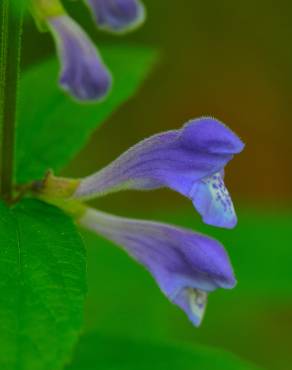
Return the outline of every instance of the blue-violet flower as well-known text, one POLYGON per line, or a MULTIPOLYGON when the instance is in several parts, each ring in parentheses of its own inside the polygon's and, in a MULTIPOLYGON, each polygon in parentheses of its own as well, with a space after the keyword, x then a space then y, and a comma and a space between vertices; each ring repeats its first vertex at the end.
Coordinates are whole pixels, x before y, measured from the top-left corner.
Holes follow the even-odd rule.
POLYGON ((111 215, 89 208, 79 201, 125 189, 136 189, 147 190, 168 187, 190 198, 206 223, 223 227, 233 227, 236 222, 236 215, 229 195, 223 182, 224 168, 234 155, 243 149, 243 143, 229 128, 214 118, 203 117, 189 122, 180 129, 164 132, 153 136, 135 145, 106 167, 98 172, 83 179, 74 179, 58 178, 49 172, 41 184, 36 183, 36 189, 40 189, 41 195, 61 203, 62 207, 74 216, 81 225, 99 234, 121 246, 137 261, 143 265, 151 273, 166 296, 174 303, 184 310, 194 324, 199 325, 203 317, 208 293, 218 288, 233 288, 236 282, 228 256, 220 243, 206 236, 182 228, 160 223, 123 218, 111 215), (69 207, 72 203, 74 211, 69 207))
POLYGON ((228 256, 221 244, 215 240, 201 234, 196 233, 189 230, 161 223, 116 217, 96 210, 88 208, 79 221, 81 225, 99 234, 121 246, 137 261, 143 265, 153 276, 163 293, 168 297, 170 301, 177 305, 184 311, 195 326, 199 326, 202 320, 206 306, 208 293, 218 288, 230 289, 234 287, 236 282, 228 256))
POLYGON ((60 85, 69 92, 76 98, 80 100, 99 100, 105 97, 111 86, 111 75, 102 61, 100 56, 97 50, 87 35, 75 21, 65 14, 57 17, 48 18, 47 22, 56 42, 57 47, 62 66, 60 81, 60 85))
POLYGON ((99 28, 109 31, 116 32, 124 32, 132 30, 142 24, 145 18, 145 9, 142 3, 138 0, 86 0, 93 14, 99 28))
POLYGON ((202 217, 205 223, 216 226, 230 228, 236 225, 237 219, 231 199, 223 181, 224 166, 232 159, 233 155, 240 152, 244 146, 241 140, 226 126, 215 119, 206 117, 190 121, 180 129, 161 133, 153 136, 135 145, 106 167, 94 174, 82 179, 73 197, 81 199, 87 199, 126 189, 132 189, 147 190, 168 187, 191 199, 195 207, 202 217))
MULTIPOLYGON (((104 64, 98 51, 90 39, 84 31, 66 12, 60 0, 30 0, 30 4, 31 12, 35 19, 37 24, 42 31, 50 30, 54 37, 62 67, 60 79, 60 86, 76 99, 82 101, 97 101, 103 99, 108 93, 112 84, 112 79, 110 73, 104 64)), ((140 25, 144 19, 145 15, 145 11, 143 5, 137 0, 88 0, 88 5, 92 10, 100 28, 117 32, 122 32, 133 29, 140 25)))

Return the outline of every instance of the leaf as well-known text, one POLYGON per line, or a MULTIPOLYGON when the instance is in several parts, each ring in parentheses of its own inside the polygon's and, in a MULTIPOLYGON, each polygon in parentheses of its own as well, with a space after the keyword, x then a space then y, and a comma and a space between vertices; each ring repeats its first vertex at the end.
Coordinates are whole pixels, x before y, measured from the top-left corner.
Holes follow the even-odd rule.
POLYGON ((103 57, 113 74, 114 80, 113 90, 105 101, 95 104, 78 104, 58 88, 57 80, 59 66, 55 59, 36 66, 23 75, 20 86, 19 119, 17 150, 16 156, 17 160, 16 172, 18 184, 41 178, 47 170, 51 168, 58 171, 71 160, 86 143, 93 131, 105 121, 117 108, 131 97, 141 84, 156 59, 156 53, 151 49, 143 47, 119 46, 109 46, 101 48, 103 57))
POLYGON ((36 200, 24 200, 11 210, 0 204, 0 238, 1 242, 0 255, 0 366, 1 370, 58 370, 69 358, 73 346, 76 342, 82 321, 84 297, 86 289, 85 254, 82 241, 71 220, 56 208, 36 200))
POLYGON ((67 370, 147 370, 215 370, 254 370, 259 369, 254 366, 243 361, 233 355, 226 352, 200 347, 186 347, 162 344, 154 344, 126 339, 115 339, 104 337, 96 333, 92 333, 82 338, 77 350, 73 361, 71 365, 67 367, 67 370))

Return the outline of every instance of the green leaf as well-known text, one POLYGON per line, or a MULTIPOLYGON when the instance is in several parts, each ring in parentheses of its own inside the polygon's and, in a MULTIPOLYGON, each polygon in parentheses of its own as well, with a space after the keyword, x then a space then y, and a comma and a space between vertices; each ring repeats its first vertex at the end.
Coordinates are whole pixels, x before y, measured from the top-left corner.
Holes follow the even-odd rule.
POLYGON ((72 363, 66 370, 150 370, 219 370, 254 370, 259 369, 254 366, 243 361, 233 355, 226 352, 200 347, 186 347, 162 344, 153 344, 145 342, 139 342, 127 339, 113 339, 107 338, 95 333, 92 333, 82 338, 80 344, 77 348, 76 354, 72 363))
POLYGON ((73 346, 76 342, 82 321, 84 299, 86 290, 85 253, 82 241, 71 220, 56 208, 36 200, 28 200, 21 201, 14 209, 9 209, 0 203, 0 238, 1 242, 0 255, 0 366, 1 370, 58 370, 69 359, 73 346))
POLYGON ((59 66, 55 59, 36 66, 23 75, 20 88, 19 119, 17 150, 17 164, 16 173, 18 183, 24 183, 42 177, 49 168, 59 171, 63 166, 67 164, 86 143, 93 131, 105 121, 118 107, 132 96, 141 84, 156 59, 156 53, 151 49, 144 47, 116 46, 101 47, 103 57, 113 74, 114 80, 113 90, 105 101, 95 104, 78 104, 58 88, 57 79, 59 66))

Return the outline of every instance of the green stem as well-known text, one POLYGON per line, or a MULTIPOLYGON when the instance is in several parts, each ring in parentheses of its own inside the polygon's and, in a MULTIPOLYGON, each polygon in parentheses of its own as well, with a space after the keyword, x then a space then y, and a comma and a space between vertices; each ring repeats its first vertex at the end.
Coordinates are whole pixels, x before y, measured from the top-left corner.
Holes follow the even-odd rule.
POLYGON ((12 190, 14 170, 15 136, 16 120, 18 87, 20 68, 20 57, 23 13, 22 9, 22 1, 19 1, 19 5, 16 9, 15 0, 1 0, 0 9, 1 7, 1 49, 0 72, 0 127, 1 131, 0 174, 0 192, 3 198, 9 202, 12 197, 12 190))

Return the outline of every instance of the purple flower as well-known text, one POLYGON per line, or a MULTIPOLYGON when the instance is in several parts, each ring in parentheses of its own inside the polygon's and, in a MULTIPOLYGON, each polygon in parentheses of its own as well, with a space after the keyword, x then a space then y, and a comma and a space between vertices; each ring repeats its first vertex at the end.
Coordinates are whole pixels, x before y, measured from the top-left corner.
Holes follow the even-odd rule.
POLYGON ((206 236, 181 228, 171 226, 166 224, 122 218, 114 216, 88 208, 79 221, 81 225, 94 231, 123 247, 134 259, 143 265, 153 276, 164 294, 175 304, 184 310, 194 325, 198 326, 201 322, 205 309, 208 293, 218 288, 233 288, 236 283, 231 265, 228 256, 220 243, 206 236))
POLYGON ((132 29, 137 27, 144 21, 145 17, 145 11, 144 7, 139 0, 87 0, 88 4, 92 11, 99 27, 102 29, 114 32, 124 32, 132 29))
POLYGON ((59 16, 48 18, 47 21, 50 29, 54 35, 62 67, 60 79, 61 86, 78 100, 99 100, 105 97, 111 86, 111 76, 107 69, 103 63, 99 54, 92 42, 86 34, 75 21, 65 14, 59 16))
POLYGON ((234 154, 239 153, 244 146, 240 139, 228 128, 216 119, 210 118, 200 118, 189 122, 180 129, 157 134, 135 145, 106 167, 98 172, 81 180, 79 186, 72 197, 86 199, 125 189, 136 189, 147 190, 168 187, 191 199, 195 207, 202 217, 205 223, 221 227, 231 228, 235 226, 237 219, 231 199, 223 181, 223 171, 226 164, 232 159, 234 154))
POLYGON ((206 236, 182 228, 160 223, 122 218, 91 209, 75 200, 89 198, 124 189, 136 189, 149 190, 167 186, 190 198, 205 222, 218 226, 231 227, 236 224, 236 217, 230 197, 223 183, 224 168, 234 155, 243 149, 243 143, 231 130, 214 118, 201 118, 190 122, 178 130, 174 130, 155 135, 139 143, 123 154, 115 161, 100 171, 84 179, 67 179, 55 177, 51 172, 46 177, 35 189, 43 199, 53 199, 53 203, 58 205, 75 217, 81 225, 105 237, 122 247, 151 273, 162 291, 172 302, 184 310, 194 325, 199 326, 204 314, 208 293, 218 288, 232 289, 236 283, 228 256, 220 243, 206 236))

